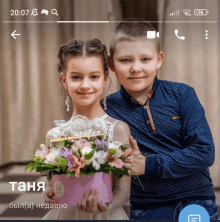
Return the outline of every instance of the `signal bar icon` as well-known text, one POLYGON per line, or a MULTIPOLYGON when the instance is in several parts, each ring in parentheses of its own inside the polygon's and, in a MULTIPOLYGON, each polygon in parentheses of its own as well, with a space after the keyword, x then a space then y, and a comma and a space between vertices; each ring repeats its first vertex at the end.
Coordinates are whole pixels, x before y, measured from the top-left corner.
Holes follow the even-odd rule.
POLYGON ((177 10, 176 11, 169 14, 169 16, 179 16, 179 9, 177 10))

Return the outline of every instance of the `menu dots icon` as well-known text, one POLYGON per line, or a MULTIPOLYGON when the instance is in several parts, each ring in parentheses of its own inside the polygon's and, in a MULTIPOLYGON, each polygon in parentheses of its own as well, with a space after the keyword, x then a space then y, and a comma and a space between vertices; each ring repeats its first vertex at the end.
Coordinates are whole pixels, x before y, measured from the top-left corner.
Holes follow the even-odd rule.
POLYGON ((208 30, 205 30, 205 38, 207 41, 208 37, 208 30))

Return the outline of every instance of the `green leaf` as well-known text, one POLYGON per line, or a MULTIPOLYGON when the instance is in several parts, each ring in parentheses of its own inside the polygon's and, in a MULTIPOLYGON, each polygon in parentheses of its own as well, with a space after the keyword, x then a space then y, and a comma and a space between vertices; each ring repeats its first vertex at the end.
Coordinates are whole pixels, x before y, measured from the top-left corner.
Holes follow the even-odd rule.
POLYGON ((73 143, 73 142, 66 140, 64 142, 64 146, 69 149, 70 149, 73 143))
POLYGON ((71 176, 73 174, 67 174, 67 178, 71 176))
POLYGON ((61 169, 62 168, 53 169, 57 172, 60 173, 61 169))
POLYGON ((67 168, 65 165, 62 169, 62 172, 65 173, 67 168))
POLYGON ((25 173, 26 171, 26 170, 32 168, 34 162, 30 163, 25 167, 25 173))
POLYGON ((39 162, 39 164, 42 164, 44 161, 44 159, 40 159, 39 162))
POLYGON ((73 175, 75 175, 75 172, 67 172, 67 178, 73 175))
POLYGON ((89 154, 85 154, 85 159, 88 160, 92 158, 94 154, 94 152, 99 148, 96 148, 92 150, 89 154))
POLYGON ((40 163, 36 162, 33 162, 29 164, 25 169, 26 172, 26 169, 31 169, 30 172, 35 169, 38 165, 40 163))
POLYGON ((57 168, 57 166, 49 164, 47 165, 38 165, 37 168, 38 172, 50 170, 53 170, 57 168))
POLYGON ((52 172, 50 171, 47 176, 47 179, 50 180, 52 179, 52 172))
POLYGON ((34 155, 30 155, 32 156, 28 156, 34 158, 37 156, 34 155))
POLYGON ((94 171, 93 172, 89 172, 85 174, 88 176, 90 176, 98 172, 94 171))
POLYGON ((109 174, 110 169, 106 169, 102 171, 103 173, 108 174, 109 174))
POLYGON ((79 150, 73 150, 74 154, 75 153, 79 158, 80 156, 79 150))
POLYGON ((120 179, 123 175, 129 175, 128 172, 127 168, 123 167, 124 168, 116 168, 112 169, 112 171, 117 177, 118 178, 120 179))
POLYGON ((83 156, 81 150, 79 148, 78 151, 81 158, 83 156))
POLYGON ((112 155, 117 152, 115 149, 108 149, 109 153, 112 155))
POLYGON ((126 145, 121 145, 120 148, 123 152, 128 148, 126 145))

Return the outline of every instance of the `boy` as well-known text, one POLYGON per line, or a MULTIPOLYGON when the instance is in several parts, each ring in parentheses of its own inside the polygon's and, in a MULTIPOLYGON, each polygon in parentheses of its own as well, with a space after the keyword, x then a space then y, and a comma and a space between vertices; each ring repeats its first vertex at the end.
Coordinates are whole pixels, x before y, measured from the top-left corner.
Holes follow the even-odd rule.
POLYGON ((150 24, 136 18, 136 22, 126 21, 118 24, 113 35, 110 46, 110 56, 108 60, 111 70, 115 72, 116 76, 121 84, 121 89, 103 100, 103 107, 108 114, 127 123, 135 140, 131 139, 131 143, 138 154, 139 148, 141 152, 136 158, 134 163, 125 165, 129 168, 130 174, 139 174, 139 178, 143 186, 143 188, 137 179, 132 178, 130 203, 131 207, 130 215, 132 220, 177 220, 181 210, 188 205, 195 204, 203 206, 209 214, 211 220, 217 220, 218 214, 213 187, 208 168, 214 163, 214 146, 212 136, 205 115, 204 110, 193 88, 184 84, 161 80, 157 80, 156 73, 163 62, 164 54, 160 51, 160 47, 158 39, 147 39, 147 31, 156 31, 150 24))

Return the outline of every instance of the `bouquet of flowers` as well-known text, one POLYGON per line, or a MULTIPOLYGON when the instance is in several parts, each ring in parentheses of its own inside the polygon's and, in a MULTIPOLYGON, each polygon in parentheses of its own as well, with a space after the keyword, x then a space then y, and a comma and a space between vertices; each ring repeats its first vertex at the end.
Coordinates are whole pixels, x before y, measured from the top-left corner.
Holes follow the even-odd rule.
POLYGON ((85 136, 80 138, 72 137, 64 138, 60 138, 60 141, 52 142, 53 146, 51 147, 44 144, 40 144, 40 149, 36 151, 35 155, 32 156, 34 161, 27 165, 25 171, 28 169, 32 170, 36 169, 36 172, 40 172, 44 175, 48 177, 49 181, 52 177, 52 175, 61 174, 67 174, 67 177, 73 175, 77 178, 82 175, 86 175, 90 176, 98 172, 102 172, 107 174, 111 171, 119 178, 124 175, 129 175, 127 168, 123 167, 125 162, 132 162, 133 155, 133 150, 129 145, 123 144, 119 141, 107 142, 109 141, 105 140, 103 135, 98 135, 94 136, 85 136))
POLYGON ((35 170, 48 178, 49 181, 52 178, 53 189, 55 193, 55 198, 58 202, 63 204, 65 203, 70 206, 75 206, 78 200, 81 200, 86 190, 88 191, 92 188, 99 189, 99 200, 105 202, 111 202, 113 199, 110 171, 112 171, 119 179, 124 175, 129 175, 127 169, 124 165, 125 162, 132 162, 133 156, 133 150, 129 145, 123 144, 119 141, 109 142, 104 138, 104 135, 97 135, 78 137, 71 137, 55 139, 50 140, 51 147, 44 144, 40 144, 40 149, 36 151, 35 155, 31 156, 33 160, 25 169, 35 170))

